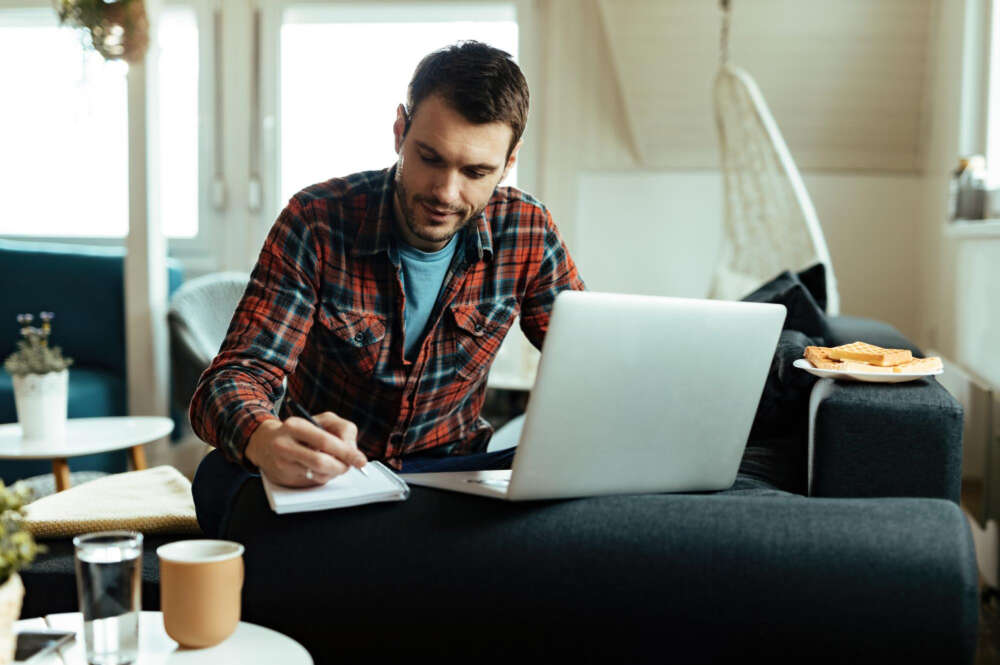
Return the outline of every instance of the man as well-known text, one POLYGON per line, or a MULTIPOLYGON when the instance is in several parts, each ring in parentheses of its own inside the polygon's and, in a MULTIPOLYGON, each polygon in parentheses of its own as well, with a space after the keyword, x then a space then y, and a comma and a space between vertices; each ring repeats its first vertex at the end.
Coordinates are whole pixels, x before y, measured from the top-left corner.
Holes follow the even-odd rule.
POLYGON ((477 42, 464 42, 427 55, 418 66, 408 89, 407 105, 399 105, 393 129, 398 162, 390 169, 356 174, 311 186, 293 196, 269 233, 219 353, 201 378, 189 411, 195 433, 218 448, 200 466, 193 486, 200 520, 207 533, 218 533, 226 519, 227 505, 249 473, 262 472, 279 484, 296 487, 320 484, 373 458, 404 472, 511 467, 512 450, 484 454, 493 430, 480 416, 488 369, 516 316, 529 340, 541 349, 554 299, 561 290, 585 288, 547 209, 527 193, 499 185, 516 161, 528 112, 528 88, 522 73, 506 53, 477 42), (305 406, 321 427, 291 414, 288 397, 305 406), (287 376, 287 394, 278 417, 273 410, 287 376))

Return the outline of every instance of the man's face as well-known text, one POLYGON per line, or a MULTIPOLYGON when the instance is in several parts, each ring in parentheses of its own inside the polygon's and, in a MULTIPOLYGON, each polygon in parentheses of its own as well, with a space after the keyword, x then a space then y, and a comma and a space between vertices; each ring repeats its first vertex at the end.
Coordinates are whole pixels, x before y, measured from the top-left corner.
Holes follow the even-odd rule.
POLYGON ((497 186, 515 162, 519 142, 508 158, 507 152, 512 136, 512 129, 504 123, 473 124, 437 96, 431 96, 420 102, 405 136, 405 112, 402 104, 398 109, 394 128, 396 152, 399 156, 395 178, 395 196, 394 207, 398 229, 409 244, 424 251, 435 251, 443 248, 454 235, 482 212, 497 186))

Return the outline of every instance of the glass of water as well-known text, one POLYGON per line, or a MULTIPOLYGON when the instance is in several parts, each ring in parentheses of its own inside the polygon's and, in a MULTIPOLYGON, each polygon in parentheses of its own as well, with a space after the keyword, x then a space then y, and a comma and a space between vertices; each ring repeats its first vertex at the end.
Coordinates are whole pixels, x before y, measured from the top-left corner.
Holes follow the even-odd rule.
POLYGON ((141 563, 143 537, 141 533, 129 531, 108 531, 74 537, 76 578, 80 610, 83 616, 86 658, 91 665, 122 665, 135 662, 138 654, 139 616, 141 609, 141 563))

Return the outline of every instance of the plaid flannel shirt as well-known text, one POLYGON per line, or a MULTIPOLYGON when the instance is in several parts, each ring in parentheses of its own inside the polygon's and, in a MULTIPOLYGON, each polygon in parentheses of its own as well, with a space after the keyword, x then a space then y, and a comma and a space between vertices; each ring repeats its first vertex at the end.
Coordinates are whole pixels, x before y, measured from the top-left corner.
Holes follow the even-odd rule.
POLYGON ((275 417, 274 406, 286 376, 288 394, 313 413, 329 410, 359 426, 358 447, 368 458, 380 460, 399 470, 401 456, 433 449, 435 454, 458 455, 484 451, 494 430, 480 415, 485 396, 487 374, 502 341, 517 316, 528 339, 540 350, 553 302, 560 290, 585 288, 548 210, 531 196, 511 187, 498 187, 481 214, 465 228, 415 360, 404 360, 404 293, 393 225, 394 168, 364 172, 314 185, 296 194, 279 216, 268 235, 218 355, 201 377, 188 412, 196 434, 248 469, 256 470, 243 453, 251 435, 263 421, 275 417))

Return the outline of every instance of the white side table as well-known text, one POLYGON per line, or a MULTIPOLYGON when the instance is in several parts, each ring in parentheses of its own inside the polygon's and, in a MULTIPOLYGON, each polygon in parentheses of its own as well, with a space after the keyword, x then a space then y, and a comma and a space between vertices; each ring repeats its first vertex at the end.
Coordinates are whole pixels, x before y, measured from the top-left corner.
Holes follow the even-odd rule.
MULTIPOLYGON (((165 633, 161 612, 143 611, 140 618, 139 653, 135 665, 216 665, 230 663, 245 665, 313 665, 312 657, 298 642, 276 631, 250 623, 240 622, 232 635, 217 646, 201 649, 186 649, 181 647, 165 633)), ((86 665, 82 616, 79 612, 48 615, 44 618, 27 619, 15 622, 15 631, 49 628, 77 632, 76 639, 58 652, 38 661, 38 665, 86 665)))
POLYGON ((0 459, 51 459, 57 491, 63 491, 71 485, 67 458, 129 448, 129 454, 134 470, 146 469, 145 454, 142 445, 159 439, 170 434, 175 426, 168 417, 126 417, 76 418, 67 420, 64 436, 59 438, 27 441, 23 440, 20 424, 0 424, 0 459))

